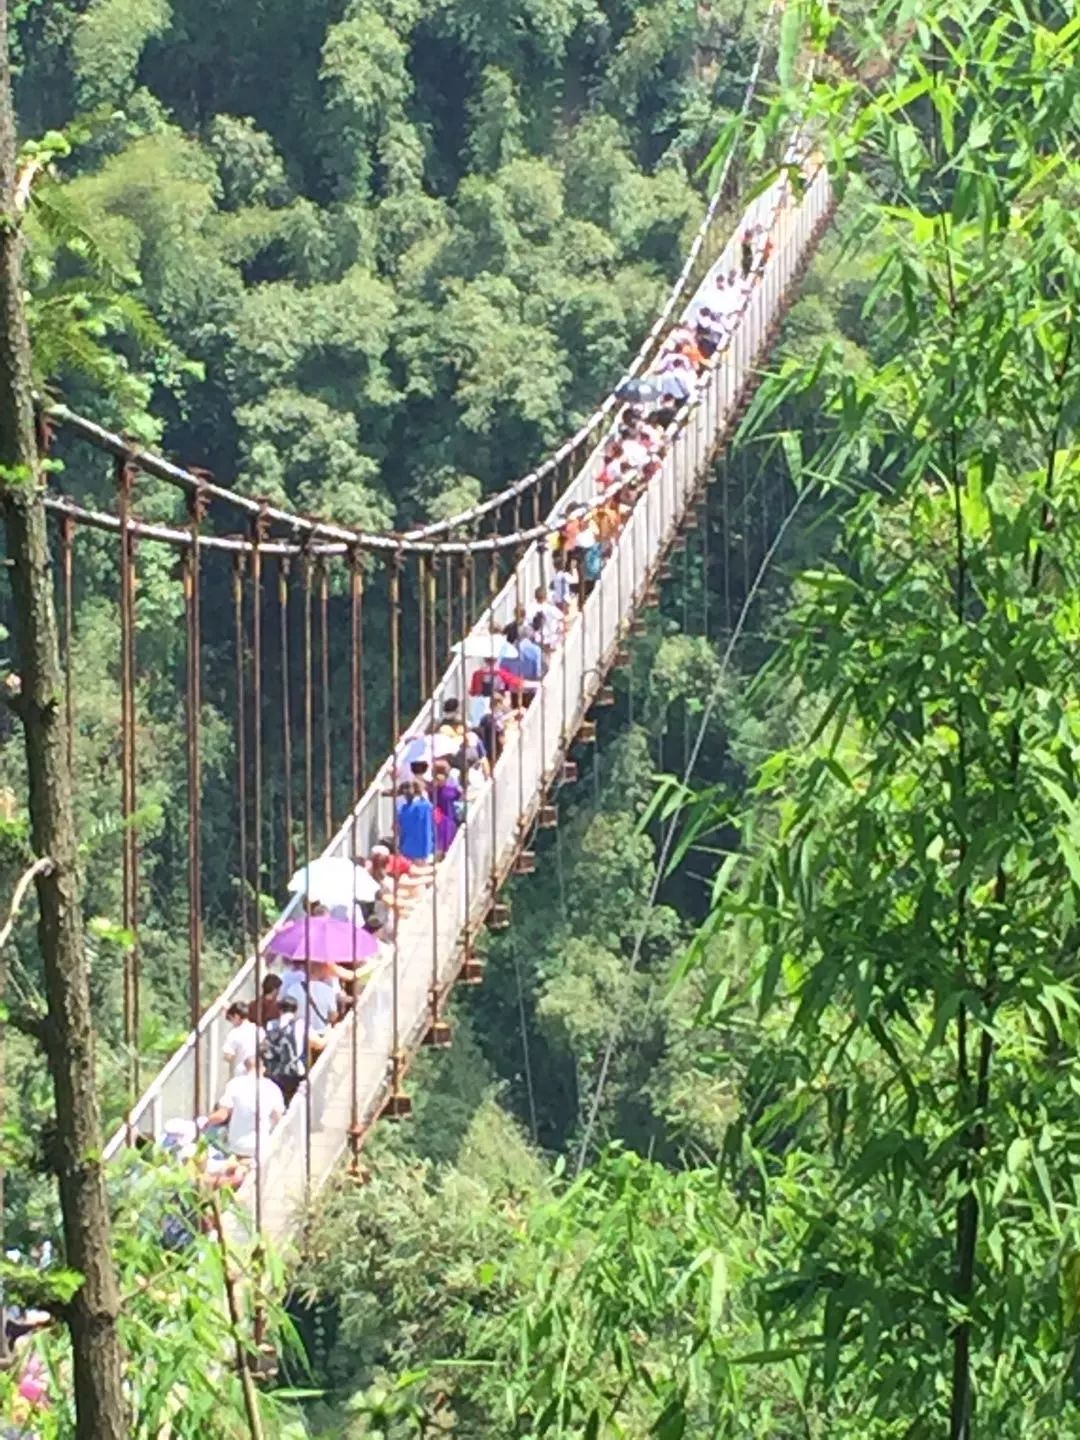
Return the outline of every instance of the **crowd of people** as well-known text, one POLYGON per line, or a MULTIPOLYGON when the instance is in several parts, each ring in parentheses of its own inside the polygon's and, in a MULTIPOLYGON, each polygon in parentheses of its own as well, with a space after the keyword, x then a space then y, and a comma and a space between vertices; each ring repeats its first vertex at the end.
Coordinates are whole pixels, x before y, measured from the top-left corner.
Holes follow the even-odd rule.
MULTIPOLYGON (((335 1026, 345 1019, 380 969, 392 960, 396 928, 428 889, 513 730, 521 721, 580 607, 585 603, 639 497, 660 472, 675 420, 691 401, 709 366, 729 341, 771 254, 774 213, 746 226, 738 242, 739 266, 716 269, 679 325, 671 330, 646 376, 621 387, 618 413, 602 446, 589 497, 568 502, 542 546, 550 561, 546 580, 503 628, 469 638, 467 693, 446 698, 426 731, 407 736, 397 749, 385 797, 394 800, 394 830, 355 863, 367 878, 362 901, 329 907, 315 890, 300 897, 308 922, 326 919, 364 932, 363 965, 339 953, 295 956, 265 974, 261 993, 249 1002, 234 999, 225 1014, 229 1025, 221 1058, 229 1076, 213 1112, 197 1121, 175 1120, 166 1125, 165 1146, 187 1160, 199 1151, 212 1184, 238 1185, 325 1047, 335 1026), (213 1138, 209 1149, 199 1143, 203 1134, 213 1138)), ((267 960, 274 962, 272 932, 267 960)))
POLYGON ((717 269, 700 292, 695 306, 668 335, 646 377, 624 383, 618 395, 624 402, 603 445, 592 496, 577 499, 566 506, 561 527, 550 539, 556 573, 551 582, 550 601, 585 600, 599 579, 604 563, 643 490, 659 475, 671 427, 694 394, 711 362, 730 340, 772 252, 775 209, 768 217, 748 223, 739 239, 739 268, 717 269))

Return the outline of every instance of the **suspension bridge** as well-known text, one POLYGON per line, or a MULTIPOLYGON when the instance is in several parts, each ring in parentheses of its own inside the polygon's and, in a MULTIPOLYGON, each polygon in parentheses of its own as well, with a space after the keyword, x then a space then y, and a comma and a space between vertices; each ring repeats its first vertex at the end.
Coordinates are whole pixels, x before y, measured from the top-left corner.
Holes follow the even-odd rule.
MULTIPOLYGON (((547 463, 461 515, 398 534, 370 535, 240 495, 204 471, 184 468, 56 405, 42 413, 41 443, 68 458, 86 445, 111 457, 115 503, 106 511, 71 493, 53 493, 70 746, 79 704, 71 667, 78 537, 86 529, 113 536, 119 553, 122 858, 122 922, 135 940, 123 963, 128 1112, 105 1152, 113 1159, 138 1137, 159 1137, 167 1121, 212 1110, 227 1077, 223 1051, 230 1003, 258 995, 265 972, 260 897, 315 854, 360 859, 396 827, 394 793, 402 737, 434 734, 446 700, 467 697, 473 668, 468 641, 503 629, 549 578, 549 537, 565 524, 568 505, 595 507, 605 440, 622 407, 622 386, 547 463), (142 973, 139 807, 138 618, 140 562, 149 546, 178 552, 185 641, 187 939, 189 1034, 149 1084, 139 1058, 142 973), (205 876, 221 859, 203 854, 205 606, 212 605, 218 635, 225 596, 231 596, 241 949, 246 958, 221 994, 205 994, 205 876), (148 478, 184 495, 183 522, 143 518, 139 486, 148 478), (348 673, 346 714, 334 713, 334 675, 348 673), (348 785, 352 809, 335 829, 336 798, 348 785)), ((742 236, 760 225, 770 241, 738 313, 664 435, 654 474, 638 491, 592 591, 583 599, 482 789, 468 789, 463 822, 428 886, 395 926, 391 954, 339 1024, 255 1161, 241 1191, 261 1232, 287 1240, 308 1202, 347 1154, 355 1155, 378 1117, 409 1112, 405 1076, 421 1045, 448 1041, 447 1003, 455 984, 481 976, 473 945, 482 929, 511 922, 499 891, 511 873, 530 873, 534 830, 558 823, 553 794, 573 773, 572 746, 591 733, 590 709, 605 698, 607 681, 644 609, 656 603, 658 578, 760 379, 760 369, 833 209, 829 179, 819 160, 794 142, 777 177, 734 226, 726 226, 715 197, 665 307, 627 374, 647 377, 673 325, 694 318, 715 292, 716 277, 742 271, 742 236)))

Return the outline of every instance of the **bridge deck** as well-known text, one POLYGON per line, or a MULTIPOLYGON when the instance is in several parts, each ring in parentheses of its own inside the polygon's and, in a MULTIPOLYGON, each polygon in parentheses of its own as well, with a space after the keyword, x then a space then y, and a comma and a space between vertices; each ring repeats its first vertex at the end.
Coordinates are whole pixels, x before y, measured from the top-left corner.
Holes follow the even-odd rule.
MULTIPOLYGON (((701 376, 698 389, 670 434, 661 472, 643 492, 593 590, 574 620, 521 724, 512 728, 491 780, 468 806, 468 815, 430 888, 398 927, 393 960, 363 991, 353 1014, 332 1030, 327 1047, 272 1136, 260 1168, 260 1184, 245 1187, 265 1234, 284 1239, 307 1200, 329 1177, 353 1135, 369 1127, 386 1103, 395 1048, 407 1063, 422 1042, 431 1020, 433 984, 443 998, 453 985, 472 939, 483 924, 548 791, 670 544, 698 493, 718 448, 731 428, 831 210, 831 192, 826 172, 820 167, 798 199, 784 177, 755 200, 684 313, 694 315, 717 274, 739 269, 739 238, 751 215, 774 215, 771 253, 731 336, 701 376)), ((251 996, 256 968, 254 957, 246 963, 139 1100, 126 1125, 111 1141, 106 1154, 116 1154, 133 1132, 159 1134, 166 1119, 203 1113, 215 1103, 224 1082, 225 1011, 232 999, 251 996)), ((393 756, 388 758, 324 854, 361 856, 392 827, 393 756)), ((483 616, 475 631, 506 624, 546 577, 546 557, 534 545, 483 616)), ((455 661, 406 733, 426 732, 445 699, 466 694, 467 667, 455 661)), ((593 502, 600 447, 556 502, 559 514, 571 499, 593 502)))

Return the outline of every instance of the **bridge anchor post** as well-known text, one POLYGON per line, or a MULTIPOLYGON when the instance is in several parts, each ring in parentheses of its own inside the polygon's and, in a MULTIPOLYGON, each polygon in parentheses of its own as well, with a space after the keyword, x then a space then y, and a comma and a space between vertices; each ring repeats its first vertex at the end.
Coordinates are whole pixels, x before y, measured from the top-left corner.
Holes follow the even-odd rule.
POLYGON ((446 1019, 435 1017, 431 1022, 422 1042, 426 1048, 445 1049, 450 1048, 452 1041, 452 1027, 446 1019))
POLYGON ((469 985, 477 985, 483 982, 485 975, 485 966, 484 961, 478 958, 472 950, 471 946, 467 950, 464 958, 459 977, 462 984, 469 985))
POLYGON ((391 1088, 383 1107, 383 1115, 392 1120, 408 1118, 413 1114, 413 1099, 400 1088, 404 1073, 404 1055, 398 1050, 392 1057, 392 1071, 391 1088))
POLYGON ((501 931, 510 927, 510 912, 508 904, 497 902, 491 908, 487 922, 488 928, 493 931, 501 931))
POLYGON ((350 1148, 349 1175, 358 1184, 365 1184, 370 1178, 370 1171, 361 1161, 360 1157, 363 1144, 367 1131, 364 1125, 358 1123, 350 1126, 348 1133, 350 1148))

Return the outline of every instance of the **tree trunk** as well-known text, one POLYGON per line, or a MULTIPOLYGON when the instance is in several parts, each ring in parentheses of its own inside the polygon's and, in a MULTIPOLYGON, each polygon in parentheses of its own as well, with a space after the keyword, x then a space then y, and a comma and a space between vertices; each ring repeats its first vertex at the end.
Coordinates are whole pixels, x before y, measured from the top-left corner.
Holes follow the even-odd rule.
POLYGON ((14 702, 22 721, 28 773, 32 841, 36 854, 53 858, 52 868, 36 878, 39 909, 38 936, 45 978, 47 1008, 43 1036, 55 1096, 56 1142, 52 1162, 58 1178, 67 1263, 85 1277, 69 1308, 79 1440, 121 1440, 127 1429, 121 1381, 121 1354, 118 1331, 119 1294, 111 1250, 110 1224, 103 1170, 101 1123, 96 1086, 88 967, 84 939, 79 878, 51 568, 33 421, 29 340, 22 294, 21 263, 22 244, 15 195, 16 147, 8 45, 8 2, 0 0, 0 494, 14 600, 14 641, 21 689, 14 702))

